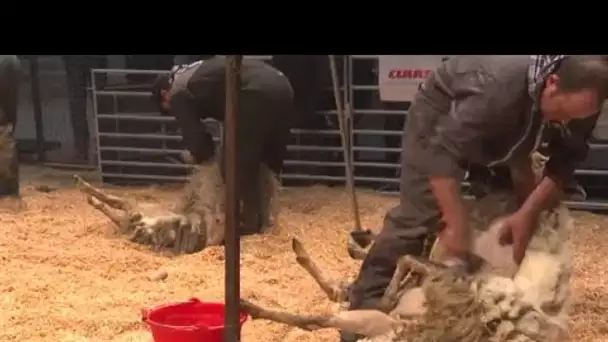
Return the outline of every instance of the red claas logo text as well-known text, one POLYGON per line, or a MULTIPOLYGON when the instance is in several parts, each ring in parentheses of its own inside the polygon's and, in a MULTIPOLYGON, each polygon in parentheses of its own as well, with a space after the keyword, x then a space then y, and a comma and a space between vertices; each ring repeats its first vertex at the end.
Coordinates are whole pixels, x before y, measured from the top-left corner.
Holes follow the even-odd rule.
POLYGON ((432 71, 429 69, 403 69, 393 69, 389 71, 389 79, 424 79, 428 77, 432 71))

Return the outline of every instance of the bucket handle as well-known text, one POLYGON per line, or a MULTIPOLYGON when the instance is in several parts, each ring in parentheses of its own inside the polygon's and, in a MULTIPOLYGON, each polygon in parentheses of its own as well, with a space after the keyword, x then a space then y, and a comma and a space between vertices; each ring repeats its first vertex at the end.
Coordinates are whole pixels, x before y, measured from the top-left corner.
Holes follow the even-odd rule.
MULTIPOLYGON (((142 322, 147 322, 151 309, 142 308, 141 311, 141 318, 142 322)), ((187 302, 195 303, 199 303, 201 302, 198 298, 192 297, 190 298, 189 298, 187 302)))

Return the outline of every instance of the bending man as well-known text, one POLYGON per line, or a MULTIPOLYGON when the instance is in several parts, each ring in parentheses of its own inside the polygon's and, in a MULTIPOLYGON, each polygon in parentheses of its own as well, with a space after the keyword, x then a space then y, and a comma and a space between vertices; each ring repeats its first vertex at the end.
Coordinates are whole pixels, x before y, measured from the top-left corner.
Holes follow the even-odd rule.
MULTIPOLYGON (((242 65, 241 75, 242 83, 239 98, 238 127, 237 138, 240 142, 237 158, 237 163, 241 176, 238 181, 244 206, 245 229, 242 234, 258 233, 263 225, 269 224, 264 205, 259 199, 259 181, 260 163, 264 164, 277 175, 281 172, 289 137, 289 131, 293 113, 293 91, 287 78, 279 71, 260 61, 244 59, 242 65)), ((183 142, 197 164, 208 162, 214 159, 215 150, 211 135, 207 132, 201 119, 210 118, 223 122, 225 112, 225 59, 221 57, 214 57, 205 61, 200 61, 187 65, 174 67, 170 75, 159 77, 154 86, 153 95, 163 113, 175 116, 183 137, 183 142)))

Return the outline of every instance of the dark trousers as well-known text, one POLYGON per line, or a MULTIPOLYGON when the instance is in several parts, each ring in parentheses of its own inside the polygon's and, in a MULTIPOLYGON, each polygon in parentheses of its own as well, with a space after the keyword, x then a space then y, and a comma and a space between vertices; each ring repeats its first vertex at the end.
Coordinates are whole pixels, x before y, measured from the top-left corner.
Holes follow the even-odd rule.
POLYGON ((429 185, 428 177, 406 163, 402 163, 400 198, 399 204, 388 211, 385 216, 383 226, 361 267, 359 274, 351 290, 350 310, 361 309, 374 309, 378 303, 394 274, 399 257, 407 254, 419 256, 423 254, 427 237, 431 234, 435 235, 441 215, 429 185))
POLYGON ((14 137, 14 132, 17 122, 17 113, 19 93, 19 88, 21 84, 20 62, 16 55, 5 55, 0 57, 0 196, 19 196, 19 168, 17 147, 14 137))
MULTIPOLYGON (((284 92, 268 96, 254 92, 242 91, 239 95, 239 110, 237 134, 238 143, 237 166, 240 176, 237 181, 240 192, 240 199, 243 203, 242 218, 243 225, 241 234, 252 234, 259 233, 262 223, 266 219, 262 215, 267 214, 262 212, 264 205, 261 201, 260 177, 261 164, 265 165, 276 174, 280 174, 286 154, 290 136, 290 127, 294 110, 293 105, 293 96, 290 89, 286 89, 284 92)), ((220 164, 224 174, 223 147, 219 154, 220 164)))

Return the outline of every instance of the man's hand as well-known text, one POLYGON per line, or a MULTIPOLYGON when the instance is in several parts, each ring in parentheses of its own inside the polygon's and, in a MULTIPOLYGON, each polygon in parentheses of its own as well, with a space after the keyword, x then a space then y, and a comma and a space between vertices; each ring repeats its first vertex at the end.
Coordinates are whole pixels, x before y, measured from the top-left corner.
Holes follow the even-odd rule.
POLYGON ((513 259, 519 265, 524 258, 526 249, 538 223, 538 217, 543 210, 549 209, 558 204, 561 196, 561 181, 548 177, 544 177, 537 187, 533 190, 519 210, 505 219, 505 226, 501 234, 500 239, 500 244, 513 244, 513 259))
POLYGON ((468 232, 463 225, 447 224, 446 225, 439 234, 439 241, 443 247, 444 257, 447 259, 456 259, 465 262, 469 251, 469 239, 468 232))
POLYGON ((513 244, 513 260, 519 265, 522 261, 525 255, 526 250, 530 240, 534 232, 534 229, 537 223, 537 217, 523 211, 519 210, 502 221, 504 225, 499 236, 499 241, 501 245, 513 244))
POLYGON ((470 238, 468 228, 466 222, 466 216, 460 195, 460 182, 454 178, 450 177, 433 177, 430 181, 432 191, 437 201, 443 216, 443 220, 446 225, 444 229, 440 232, 440 241, 445 249, 446 257, 453 258, 465 259, 470 249, 470 238))

